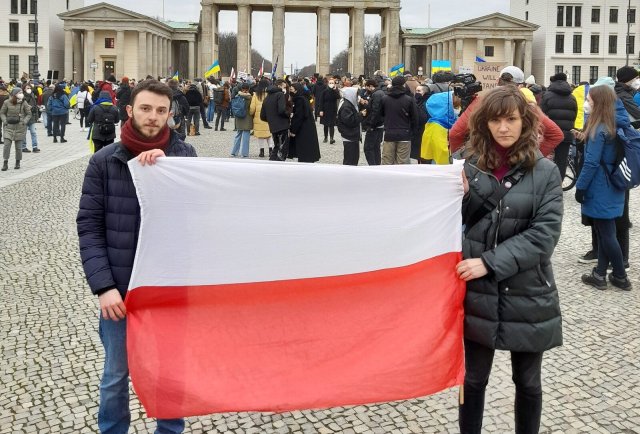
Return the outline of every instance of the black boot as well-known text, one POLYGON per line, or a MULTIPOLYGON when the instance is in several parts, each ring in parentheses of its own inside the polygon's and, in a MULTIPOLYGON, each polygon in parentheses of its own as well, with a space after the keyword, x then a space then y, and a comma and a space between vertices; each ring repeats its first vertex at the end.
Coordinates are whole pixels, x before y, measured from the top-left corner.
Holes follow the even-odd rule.
POLYGON ((8 160, 4 160, 4 162, 1 170, 3 171, 7 171, 8 169, 8 160))
POLYGON ((269 147, 269 155, 270 157, 273 151, 273 147, 269 147))
POLYGON ((264 150, 264 148, 260 148, 259 158, 260 157, 265 157, 264 150))
POLYGON ((583 274, 581 278, 582 282, 599 290, 607 290, 607 285, 606 276, 602 276, 598 275, 595 268, 594 268, 591 273, 587 274, 583 274))
POLYGON ((15 166, 14 169, 20 169, 20 160, 16 160, 15 166))

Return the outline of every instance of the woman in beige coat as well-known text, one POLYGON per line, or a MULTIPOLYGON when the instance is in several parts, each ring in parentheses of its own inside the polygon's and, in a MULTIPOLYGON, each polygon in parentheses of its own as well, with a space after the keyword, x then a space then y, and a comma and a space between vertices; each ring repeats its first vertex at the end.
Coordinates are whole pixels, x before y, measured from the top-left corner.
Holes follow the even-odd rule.
POLYGON ((259 157, 265 157, 265 147, 268 147, 270 153, 273 147, 272 135, 271 134, 268 123, 260 119, 260 114, 263 102, 266 98, 267 94, 266 90, 269 85, 268 81, 264 79, 261 79, 258 84, 255 92, 252 98, 250 106, 250 114, 253 118, 253 127, 254 135, 258 140, 260 151, 259 157))
POLYGON ((8 170, 8 162, 10 155, 11 145, 13 141, 16 153, 16 158, 15 169, 20 169, 20 163, 22 156, 22 144, 26 138, 27 125, 31 117, 31 106, 23 100, 24 94, 21 88, 15 87, 11 92, 10 98, 6 100, 0 109, 0 119, 4 127, 3 165, 1 170, 4 171, 8 170))

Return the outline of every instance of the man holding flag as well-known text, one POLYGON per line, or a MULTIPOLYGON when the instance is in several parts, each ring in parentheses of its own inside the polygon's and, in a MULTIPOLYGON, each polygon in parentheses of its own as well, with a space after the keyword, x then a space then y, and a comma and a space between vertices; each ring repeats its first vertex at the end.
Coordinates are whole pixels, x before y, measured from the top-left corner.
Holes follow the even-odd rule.
MULTIPOLYGON (((131 418, 129 406, 129 369, 127 357, 127 314, 124 302, 132 271, 141 219, 137 195, 127 163, 135 156, 142 165, 155 163, 157 156, 171 156, 196 157, 196 152, 192 146, 183 142, 167 125, 173 95, 169 87, 155 80, 145 80, 137 85, 131 96, 131 105, 126 107, 130 117, 123 127, 121 133, 121 141, 104 148, 92 156, 85 175, 77 221, 81 257, 87 280, 93 294, 98 296, 100 308, 99 333, 105 352, 104 372, 101 379, 98 427, 101 433, 127 433, 131 418)), ((180 419, 157 419, 157 432, 168 433, 181 433, 184 429, 184 421, 180 419)))

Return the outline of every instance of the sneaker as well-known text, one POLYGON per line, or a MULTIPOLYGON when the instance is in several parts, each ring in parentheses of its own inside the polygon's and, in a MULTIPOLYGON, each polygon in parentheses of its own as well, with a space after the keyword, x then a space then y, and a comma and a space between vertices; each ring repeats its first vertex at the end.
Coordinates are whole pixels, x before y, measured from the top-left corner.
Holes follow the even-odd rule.
POLYGON ((330 142, 330 144, 334 144, 337 142, 335 140, 331 139, 330 142))
POLYGON ((33 153, 39 153, 40 151, 40 149, 38 148, 34 148, 33 151, 33 153))
POLYGON ((54 143, 58 143, 58 141, 56 137, 54 137, 53 142, 54 143))
POLYGON ((220 131, 228 131, 224 128, 220 128, 219 132, 220 131))
POLYGON ((596 272, 594 267, 591 273, 582 275, 582 282, 587 285, 592 286, 599 290, 607 290, 607 285, 606 278, 599 276, 596 272))
POLYGON ((587 264, 590 263, 597 263, 598 259, 598 254, 592 250, 590 250, 584 255, 579 257, 578 260, 579 263, 587 264))
POLYGON ((26 148, 22 149, 22 152, 25 153, 31 153, 31 150, 27 149, 29 148, 26 148))
POLYGON ((628 278, 629 277, 622 278, 624 279, 617 278, 611 274, 609 276, 609 280, 613 286, 626 291, 630 291, 632 289, 632 285, 628 278))
POLYGON ((66 140, 67 139, 61 138, 60 142, 62 143, 66 143, 68 141, 66 140))
POLYGON ((204 128, 207 129, 212 129, 212 127, 208 125, 205 125, 204 128))

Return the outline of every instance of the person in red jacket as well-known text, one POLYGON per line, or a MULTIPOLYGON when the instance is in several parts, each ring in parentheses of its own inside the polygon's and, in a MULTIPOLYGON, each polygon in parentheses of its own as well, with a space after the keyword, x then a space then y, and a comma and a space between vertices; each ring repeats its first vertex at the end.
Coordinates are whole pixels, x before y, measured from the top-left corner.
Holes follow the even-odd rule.
MULTIPOLYGON (((452 155, 462 147, 468 138, 469 130, 469 121, 470 117, 474 111, 480 104, 485 92, 480 92, 458 119, 449 132, 449 143, 452 155)), ((538 117, 541 126, 539 147, 542 154, 546 157, 550 156, 554 151, 557 145, 564 139, 564 135, 561 129, 539 109, 537 109, 538 117)), ((500 77, 498 81, 498 86, 514 85, 520 88, 524 87, 524 73, 518 68, 514 66, 510 66, 503 69, 500 77)))

